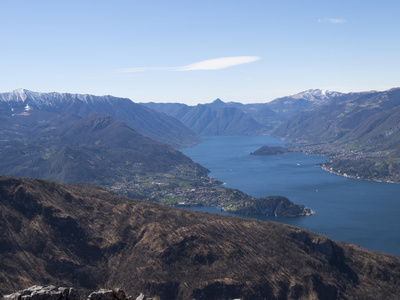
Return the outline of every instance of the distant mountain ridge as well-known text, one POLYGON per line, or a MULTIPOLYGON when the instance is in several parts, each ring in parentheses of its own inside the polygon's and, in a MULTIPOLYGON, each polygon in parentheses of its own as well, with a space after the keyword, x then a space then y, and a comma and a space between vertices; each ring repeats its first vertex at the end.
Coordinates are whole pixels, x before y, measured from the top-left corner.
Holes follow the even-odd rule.
POLYGON ((241 110, 226 104, 219 99, 209 104, 200 104, 196 106, 189 106, 182 104, 171 104, 145 103, 144 105, 155 110, 165 113, 178 119, 189 128, 202 136, 240 135, 260 134, 264 132, 263 126, 241 110))
POLYGON ((64 93, 41 93, 21 89, 6 93, 0 94, 0 116, 26 115, 32 110, 37 110, 67 115, 74 114, 81 117, 85 117, 95 113, 108 114, 115 118, 124 122, 140 133, 154 139, 171 145, 178 148, 182 148, 195 145, 201 142, 201 138, 176 119, 160 113, 133 102, 129 99, 110 96, 100 96, 64 93))
POLYGON ((203 136, 218 135, 251 135, 264 134, 270 132, 290 117, 302 111, 309 109, 333 98, 344 94, 332 91, 314 89, 302 92, 294 95, 276 99, 270 102, 266 103, 244 104, 236 102, 224 102, 219 98, 210 103, 193 106, 177 103, 143 103, 143 105, 176 118, 198 134, 203 136))

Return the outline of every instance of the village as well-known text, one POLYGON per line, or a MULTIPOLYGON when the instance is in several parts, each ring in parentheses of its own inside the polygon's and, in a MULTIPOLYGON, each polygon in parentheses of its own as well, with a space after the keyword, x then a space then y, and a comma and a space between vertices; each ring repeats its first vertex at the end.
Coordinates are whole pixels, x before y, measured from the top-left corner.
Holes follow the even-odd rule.
POLYGON ((327 144, 314 144, 310 145, 304 144, 290 147, 288 152, 301 152, 309 154, 325 156, 328 158, 326 162, 316 165, 326 171, 342 176, 352 178, 369 180, 381 182, 393 182, 400 183, 400 178, 399 169, 400 163, 397 158, 391 157, 390 151, 357 151, 341 146, 327 144))
POLYGON ((234 207, 243 205, 247 202, 253 201, 254 198, 238 190, 222 187, 223 182, 207 176, 195 176, 191 170, 186 170, 179 168, 167 174, 150 173, 145 175, 138 175, 134 178, 122 183, 118 183, 109 188, 119 194, 133 198, 147 200, 161 203, 173 206, 215 206, 223 209, 227 207, 234 207))

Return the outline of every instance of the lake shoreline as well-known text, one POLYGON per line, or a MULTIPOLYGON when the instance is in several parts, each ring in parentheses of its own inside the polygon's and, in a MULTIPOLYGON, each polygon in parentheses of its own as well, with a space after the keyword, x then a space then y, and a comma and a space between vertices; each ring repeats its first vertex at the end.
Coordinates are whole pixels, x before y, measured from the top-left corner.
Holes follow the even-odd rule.
MULTIPOLYGON (((196 147, 184 150, 186 155, 210 170, 209 176, 217 179, 224 183, 226 187, 240 190, 256 198, 260 198, 266 195, 283 195, 295 203, 300 203, 312 209, 314 213, 311 217, 284 218, 280 217, 266 217, 261 219, 281 222, 314 231, 339 241, 349 242, 368 249, 380 251, 400 256, 400 228, 396 227, 400 210, 400 202, 397 197, 400 193, 400 185, 368 180, 355 180, 349 176, 345 177, 340 174, 334 174, 320 167, 328 158, 327 153, 318 152, 299 151, 276 155, 248 155, 264 145, 275 146, 285 146, 286 142, 281 139, 269 136, 240 136, 230 137, 206 137, 204 142, 196 147)), ((228 214, 221 210, 209 208, 208 212, 228 214)), ((240 217, 255 217, 235 214, 229 214, 240 217)), ((197 206, 196 210, 208 210, 197 206)), ((293 144, 293 148, 300 146, 293 144)))
POLYGON ((328 167, 323 164, 319 165, 318 163, 316 166, 329 173, 343 177, 348 178, 360 180, 370 181, 380 183, 385 183, 400 184, 400 182, 395 182, 395 181, 379 179, 369 178, 365 178, 358 176, 354 176, 346 174, 348 173, 343 173, 336 171, 335 171, 331 168, 328 167))
MULTIPOLYGON (((285 147, 285 153, 277 153, 276 155, 293 152, 323 156, 327 159, 327 162, 317 164, 317 167, 333 174, 348 178, 371 181, 375 182, 400 184, 400 172, 388 175, 384 177, 370 176, 364 176, 357 173, 355 176, 349 173, 355 170, 350 170, 346 171, 346 166, 341 166, 340 169, 327 166, 327 163, 338 163, 342 161, 352 162, 349 167, 353 169, 357 167, 359 162, 363 160, 370 160, 373 162, 386 163, 385 159, 378 155, 373 155, 365 153, 334 146, 327 144, 309 144, 306 142, 293 141, 278 137, 275 137, 291 144, 285 147), (333 155, 329 153, 336 153, 333 155), (296 143, 293 146, 292 143, 296 143)), ((283 147, 274 147, 278 149, 283 147)), ((261 150, 262 147, 256 151, 261 150)), ((254 155, 254 152, 250 154, 254 155)))

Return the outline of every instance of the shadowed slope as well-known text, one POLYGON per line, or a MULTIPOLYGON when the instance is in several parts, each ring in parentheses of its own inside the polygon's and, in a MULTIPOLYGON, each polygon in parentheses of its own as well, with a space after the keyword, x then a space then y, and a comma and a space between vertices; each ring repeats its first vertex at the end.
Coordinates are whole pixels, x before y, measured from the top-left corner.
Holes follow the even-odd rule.
POLYGON ((189 169, 198 170, 199 174, 206 175, 208 171, 172 147, 143 136, 124 123, 106 115, 92 115, 82 119, 76 116, 62 116, 47 114, 45 118, 41 112, 33 112, 28 116, 20 116, 0 120, 0 131, 4 139, 0 143, 0 150, 2 157, 7 158, 0 162, 0 173, 9 175, 49 179, 64 183, 84 183, 102 185, 109 185, 144 172, 156 172, 165 173, 179 166, 183 166, 189 169))

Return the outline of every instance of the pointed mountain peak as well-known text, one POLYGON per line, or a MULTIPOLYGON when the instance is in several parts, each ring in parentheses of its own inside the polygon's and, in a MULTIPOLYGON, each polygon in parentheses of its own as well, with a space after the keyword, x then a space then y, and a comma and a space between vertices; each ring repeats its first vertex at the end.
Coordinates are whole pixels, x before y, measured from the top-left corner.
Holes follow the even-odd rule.
POLYGON ((213 104, 226 104, 219 98, 218 98, 211 103, 213 104))
POLYGON ((212 102, 213 103, 208 104, 211 108, 215 109, 219 109, 225 107, 226 105, 227 104, 220 99, 218 97, 217 99, 212 102))

